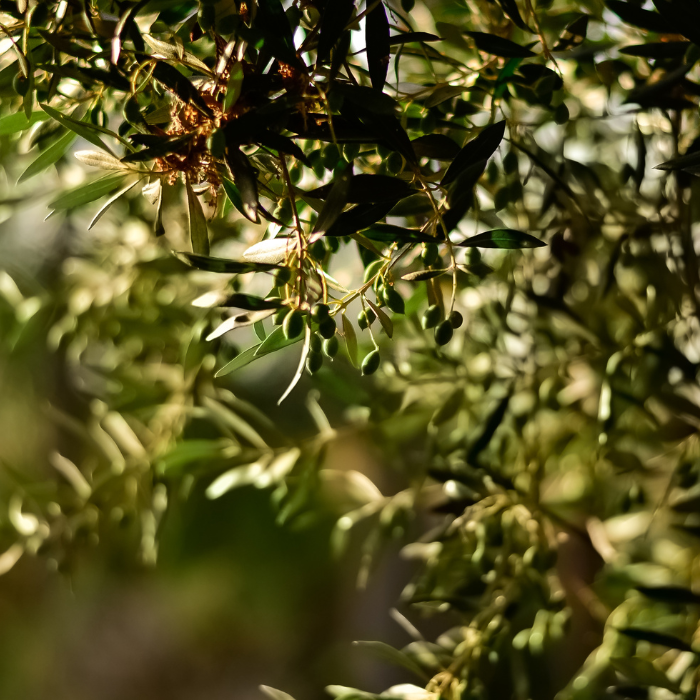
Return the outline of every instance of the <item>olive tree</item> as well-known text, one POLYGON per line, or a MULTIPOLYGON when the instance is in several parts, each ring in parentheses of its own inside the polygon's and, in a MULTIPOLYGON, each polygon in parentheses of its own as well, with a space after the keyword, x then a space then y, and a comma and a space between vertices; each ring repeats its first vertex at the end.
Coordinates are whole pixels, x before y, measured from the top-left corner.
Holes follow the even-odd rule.
MULTIPOLYGON (((327 688, 339 700, 366 698, 697 698, 699 665, 700 343, 697 246, 699 149, 697 111, 700 8, 696 0, 579 2, 514 0, 226 0, 193 2, 1 1, 0 79, 5 255, 0 280, 1 362, 8 371, 5 423, 11 427, 27 385, 44 376, 58 377, 42 415, 56 437, 50 446, 6 443, 3 460, 0 570, 8 571, 21 556, 40 556, 62 572, 118 525, 135 558, 155 564, 161 518, 199 482, 212 500, 237 487, 269 489, 282 527, 305 526, 324 500, 337 512, 332 544, 340 557, 351 541, 363 541, 358 583, 364 586, 385 544, 400 542, 403 556, 419 562, 393 615, 414 639, 401 651, 376 640, 362 646, 406 670, 406 683, 377 694, 340 686, 327 688), (333 451, 350 434, 379 450, 398 487, 385 491, 333 451), (16 229, 38 198, 57 239, 41 267, 22 251, 16 229), (310 415, 315 429, 299 432, 268 419, 271 403, 310 415), (436 617, 443 633, 427 638, 419 631, 426 616, 436 617)), ((275 700, 289 698, 283 691, 262 688, 275 700)))

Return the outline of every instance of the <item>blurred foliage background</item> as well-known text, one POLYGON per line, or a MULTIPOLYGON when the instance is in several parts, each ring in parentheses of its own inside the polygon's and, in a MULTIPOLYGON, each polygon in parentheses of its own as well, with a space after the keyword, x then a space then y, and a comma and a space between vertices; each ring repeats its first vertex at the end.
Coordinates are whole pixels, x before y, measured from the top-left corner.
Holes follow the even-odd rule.
MULTIPOLYGON (((393 43, 386 84, 411 153, 354 106, 350 76, 366 88, 377 81, 364 17, 333 43, 334 76, 318 61, 313 108, 335 116, 337 128, 364 125, 365 152, 289 121, 271 130, 294 134, 309 162, 285 178, 287 143, 254 133, 239 151, 254 164, 258 191, 252 200, 241 161, 228 162, 233 179, 224 197, 212 170, 196 193, 176 178, 162 189, 157 210, 134 189, 120 196, 89 231, 97 205, 67 196, 93 187, 88 168, 71 154, 93 146, 96 132, 59 119, 88 101, 102 137, 154 149, 141 122, 165 101, 178 117, 190 104, 149 81, 130 113, 125 108, 142 34, 192 53, 167 55, 151 40, 144 65, 178 65, 184 76, 211 69, 220 37, 245 37, 239 63, 278 73, 288 55, 246 3, 158 3, 0 2, 0 178, 0 583, 1 697, 141 700, 238 697, 309 698, 439 700, 487 698, 698 698, 700 582, 700 423, 697 170, 698 4, 693 0, 634 3, 427 0, 385 4, 393 32, 431 35, 393 43), (216 305, 232 291, 272 297, 268 272, 217 274, 208 255, 238 261, 252 245, 290 228, 292 175, 307 236, 332 196, 313 187, 345 177, 347 160, 358 173, 390 176, 417 191, 354 232, 309 252, 307 300, 297 287, 283 303, 315 304, 324 274, 340 289, 335 310, 355 329, 362 355, 378 348, 382 365, 372 377, 359 374, 346 323, 338 327, 344 349, 278 404, 299 362, 299 350, 287 347, 234 371, 219 372, 274 330, 272 324, 215 332, 234 312, 216 305), (507 134, 450 188, 440 186, 461 147, 505 119, 507 134), (524 251, 461 244, 485 229, 533 235, 548 246, 524 251), (425 309, 452 310, 465 318, 448 344, 436 343, 425 309), (403 314, 362 280, 379 258, 385 284, 405 299, 403 314), (371 302, 392 312, 371 337, 354 319, 371 302), (197 207, 209 217, 206 246, 192 229, 197 207), (280 222, 250 215, 252 205, 269 209, 280 222), (441 240, 437 252, 426 252, 425 231, 441 240), (429 209, 432 193, 440 197, 440 216, 429 209), (37 83, 24 85, 23 60, 37 83), (191 247, 205 257, 172 256, 191 247), (441 215, 452 223, 440 239, 441 215), (342 294, 363 289, 350 305, 342 294)), ((323 26, 324 2, 282 3, 299 53, 314 58, 320 48, 300 44, 323 26)), ((273 80, 265 106, 286 100, 273 80)), ((275 2, 255 4, 265 21, 275 2)), ((205 94, 206 75, 189 83, 205 94)), ((350 13, 376 9, 350 2, 350 13)))

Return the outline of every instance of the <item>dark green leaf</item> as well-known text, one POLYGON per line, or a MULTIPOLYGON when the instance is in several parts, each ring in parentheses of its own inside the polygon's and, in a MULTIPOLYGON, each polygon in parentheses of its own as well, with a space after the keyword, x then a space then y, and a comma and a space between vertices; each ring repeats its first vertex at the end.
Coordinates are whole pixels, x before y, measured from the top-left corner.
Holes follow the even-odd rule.
POLYGON ((352 181, 352 165, 350 164, 345 167, 343 171, 335 176, 333 184, 324 203, 323 207, 314 226, 313 233, 326 233, 333 225, 341 214, 347 203, 352 181))
POLYGON ((499 36, 482 32, 470 31, 463 32, 472 38, 480 51, 494 55, 508 58, 519 57, 524 58, 537 56, 533 52, 526 48, 519 45, 514 42, 499 36))
POLYGON ((375 224, 367 230, 363 232, 364 236, 372 240, 387 242, 396 242, 400 243, 413 242, 430 242, 435 241, 434 237, 423 233, 414 229, 410 229, 388 224, 375 224))
POLYGON ((22 182, 38 174, 55 163, 66 153, 76 137, 75 132, 68 132, 62 136, 38 156, 25 170, 19 177, 18 182, 22 182))
POLYGON ((372 87, 380 92, 384 89, 390 58, 390 28, 383 2, 379 2, 377 6, 366 15, 365 34, 367 58, 372 87))
POLYGON ((663 18, 676 32, 684 36, 700 46, 700 3, 696 0, 652 0, 655 6, 663 18))
POLYGON ((382 115, 392 115, 397 111, 399 107, 396 101, 388 95, 366 86, 339 84, 333 87, 334 94, 340 94, 344 100, 347 100, 364 110, 376 113, 382 115))
POLYGON ((127 175, 123 174, 110 174, 62 193, 50 202, 48 206, 50 210, 67 210, 75 208, 91 202, 116 190, 124 183, 127 175))
POLYGON ((213 117, 213 113, 204 100, 202 96, 189 79, 172 66, 160 60, 156 65, 153 73, 153 77, 178 96, 183 102, 192 104, 207 117, 213 117))
POLYGON ((529 234, 520 231, 509 229, 496 229, 478 234, 467 239, 456 245, 462 247, 477 247, 486 248, 517 249, 543 247, 546 243, 529 234))
POLYGON ((293 142, 289 137, 276 133, 269 129, 265 129, 254 137, 256 143, 276 151, 281 154, 288 154, 310 167, 310 163, 307 157, 298 145, 293 142))
POLYGON ((460 150, 458 144, 448 136, 441 134, 428 134, 415 139, 411 143, 413 150, 418 158, 426 157, 434 160, 451 161, 456 158, 460 150))
POLYGON ((282 326, 276 328, 260 345, 255 352, 255 358, 269 354, 300 341, 304 338, 304 333, 293 338, 289 339, 285 336, 282 326))
POLYGON ((439 36, 425 32, 408 32, 391 36, 390 36, 389 41, 390 45, 402 45, 406 43, 417 42, 433 42, 442 40, 439 36))
MULTIPOLYGON (((352 178, 347 201, 350 203, 395 202, 415 192, 406 181, 394 177, 382 175, 359 174, 352 178)), ((309 196, 319 199, 325 199, 329 194, 333 184, 327 184, 307 193, 309 196)))
POLYGON ((625 22, 633 26, 657 33, 673 33, 672 27, 659 13, 644 9, 632 2, 624 2, 621 0, 606 0, 606 5, 625 22))
POLYGON ((258 263, 199 255, 186 252, 175 251, 173 254, 184 263, 191 267, 206 271, 213 272, 231 274, 273 270, 277 268, 277 265, 262 263, 258 263))
POLYGON ((691 42, 682 41, 684 42, 652 42, 644 44, 629 46, 620 49, 620 53, 627 55, 637 56, 656 59, 675 58, 682 58, 691 44, 691 42))
POLYGON ((256 26, 262 26, 267 33, 273 34, 279 38, 284 44, 288 50, 294 53, 295 49, 291 27, 288 20, 280 0, 258 0, 258 13, 256 19, 256 26))
POLYGON ((491 157, 502 141, 505 131, 505 120, 495 124, 487 126, 477 137, 464 146, 455 158, 442 179, 441 185, 445 186, 454 181, 459 175, 476 161, 487 159, 491 157))
POLYGON ((694 592, 686 588, 675 586, 637 586, 636 588, 647 597, 654 600, 675 605, 700 605, 700 594, 694 592))
POLYGON ((219 306, 225 307, 238 308, 250 311, 255 311, 273 309, 279 308, 282 304, 281 299, 265 299, 256 296, 240 293, 234 293, 225 299, 219 306))
POLYGON ((355 7, 354 0, 334 0, 331 2, 326 2, 321 19, 319 40, 317 50, 317 63, 321 64, 326 62, 330 56, 331 51, 340 37, 349 22, 355 7))
MULTIPOLYGON (((240 198, 242 205, 242 212, 247 218, 255 223, 259 221, 257 211, 258 203, 257 179, 249 161, 246 155, 236 147, 231 146, 226 148, 226 161, 233 177, 234 182, 240 194, 240 198)), ((224 179, 224 186, 226 189, 226 182, 224 179)))
POLYGON ((633 639, 684 651, 692 651, 692 647, 688 643, 683 640, 671 635, 650 630, 629 627, 617 630, 621 633, 633 639))
POLYGON ((0 136, 13 134, 27 129, 39 122, 48 119, 48 115, 40 111, 36 111, 31 114, 29 118, 22 112, 6 115, 0 118, 0 136))
POLYGON ((682 170, 688 168, 695 168, 700 166, 700 150, 690 152, 656 166, 655 169, 664 170, 682 170))
POLYGON ((348 236, 370 226, 386 216, 394 206, 394 199, 387 202, 372 204, 361 204, 341 214, 335 222, 328 230, 325 235, 330 236, 348 236))
POLYGON ((447 202, 449 209, 442 217, 442 221, 448 233, 456 227, 472 206, 474 201, 473 191, 475 186, 485 169, 487 161, 484 159, 476 161, 462 172, 450 186, 448 191, 447 202))
POLYGON ((200 201, 194 192, 189 177, 186 180, 186 187, 188 210, 188 221, 192 250, 195 255, 209 256, 209 242, 206 218, 205 218, 200 201))
POLYGON ((517 4, 515 0, 497 0, 502 10, 513 22, 516 26, 525 31, 528 31, 534 33, 532 29, 525 23, 520 14, 517 4))

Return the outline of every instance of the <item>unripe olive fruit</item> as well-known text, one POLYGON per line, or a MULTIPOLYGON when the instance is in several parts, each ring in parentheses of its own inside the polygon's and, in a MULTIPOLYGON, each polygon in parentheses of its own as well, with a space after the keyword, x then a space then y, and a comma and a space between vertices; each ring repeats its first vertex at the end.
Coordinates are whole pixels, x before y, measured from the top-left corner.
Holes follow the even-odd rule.
POLYGON ((321 336, 326 339, 331 338, 335 335, 336 329, 336 321, 332 318, 329 317, 320 322, 319 326, 318 331, 321 336))
POLYGON ((289 283, 292 277, 292 271, 286 267, 282 267, 275 270, 273 274, 274 274, 275 285, 279 287, 289 283))
POLYGON ((325 240, 327 246, 331 253, 336 253, 340 248, 340 239, 335 236, 328 236, 325 240))
POLYGON ((14 77, 12 82, 13 88, 18 95, 22 96, 26 95, 29 89, 30 85, 30 81, 19 73, 17 73, 14 77))
POLYGON ((388 158, 386 162, 387 168, 391 174, 397 175, 403 170, 404 162, 402 157, 399 153, 393 152, 388 158))
POLYGON ((453 335, 453 328, 449 321, 443 321, 435 327, 434 336, 436 344, 440 346, 446 345, 451 339, 453 335))
POLYGON ((329 313, 330 309, 328 305, 323 303, 319 303, 314 306, 311 311, 311 316, 313 320, 320 323, 329 317, 329 313))
POLYGON ((291 340, 298 337, 303 332, 304 324, 304 319, 300 311, 295 309, 289 312, 285 317, 283 323, 283 331, 286 338, 291 340))
POLYGON ((421 254, 421 258, 425 264, 429 266, 434 264, 438 260, 439 254, 439 248, 437 243, 427 243, 423 245, 423 250, 421 254))
POLYGON ((361 311, 358 315, 358 325, 362 330, 366 329, 375 321, 376 315, 373 310, 369 309, 361 311))
POLYGON ((366 267, 364 275, 364 282, 366 283, 376 275, 380 270, 385 263, 384 259, 379 259, 373 261, 366 267))
POLYGON ((314 374, 319 371, 323 364, 323 355, 319 352, 315 352, 311 351, 308 355, 306 361, 306 369, 310 374, 314 374))
POLYGON ((325 340, 323 343, 323 351, 326 356, 332 359, 336 356, 339 350, 339 344, 338 337, 335 335, 330 338, 325 340))
POLYGON ((199 9, 198 16, 198 21, 202 30, 206 32, 213 28, 216 18, 216 11, 214 5, 202 4, 199 9))
POLYGON ((457 311, 452 311, 449 316, 448 320, 453 329, 457 329, 461 327, 464 321, 463 317, 461 313, 457 311))
POLYGON ((388 308, 395 313, 401 314, 405 314, 405 304, 403 299, 397 290, 393 287, 387 287, 384 291, 383 298, 388 308))
POLYGON ((379 351, 375 349, 366 355, 361 365, 361 371, 362 375, 370 375, 376 372, 380 363, 380 356, 379 351))
POLYGON ((325 245, 323 241, 319 239, 310 246, 309 251, 311 255, 314 259, 318 261, 322 261, 325 257, 326 253, 326 249, 325 245))
POLYGON ((494 194, 494 208, 496 212, 500 211, 506 207, 510 201, 510 192, 508 187, 502 187, 494 194))
POLYGON ((421 320, 421 325, 423 329, 428 329, 436 327, 441 319, 442 314, 439 305, 430 305, 424 313, 421 320))
POLYGON ((401 0, 401 6, 402 8, 405 12, 409 12, 414 8, 415 4, 415 0, 401 0))
POLYGON ((320 336, 316 334, 312 334, 310 338, 310 351, 318 353, 322 350, 323 342, 320 336))
POLYGON ((324 165, 326 169, 333 169, 339 161, 340 157, 340 153, 337 145, 331 143, 324 149, 322 157, 324 165))

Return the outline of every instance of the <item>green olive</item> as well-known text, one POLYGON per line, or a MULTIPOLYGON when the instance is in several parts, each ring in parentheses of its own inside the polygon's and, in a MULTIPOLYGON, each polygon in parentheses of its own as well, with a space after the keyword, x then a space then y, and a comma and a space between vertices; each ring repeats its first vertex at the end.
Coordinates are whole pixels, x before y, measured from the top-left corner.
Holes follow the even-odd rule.
POLYGON ((319 303, 314 306, 311 311, 311 316, 313 320, 320 323, 329 317, 330 308, 327 304, 319 303))
POLYGON ((318 331, 321 336, 326 339, 332 338, 336 332, 336 323, 334 319, 329 317, 320 322, 319 326, 318 331))
POLYGON ((424 313, 421 320, 421 327, 426 330, 435 327, 440 322, 442 315, 441 308, 437 305, 430 305, 424 313))
POLYGON ((290 340, 298 337, 303 332, 304 324, 304 319, 300 311, 296 310, 291 310, 285 317, 283 323, 283 332, 286 338, 290 340))
POLYGON ((325 355, 329 358, 333 358, 337 355, 340 346, 337 335, 332 336, 334 337, 327 339, 323 342, 323 351, 325 355))
POLYGON ((319 371, 323 364, 323 355, 319 352, 310 351, 307 357, 306 362, 306 368, 308 372, 312 375, 319 371))
POLYGON ((358 315, 358 326, 363 330, 368 328, 374 321, 376 319, 376 315, 373 310, 369 309, 361 311, 358 315))
POLYGON ((464 319, 461 313, 457 311, 452 311, 449 316, 448 320, 453 329, 459 329, 463 324, 464 319))
POLYGON ((397 290, 393 287, 387 287, 384 292, 383 297, 388 308, 394 313, 403 314, 405 313, 405 304, 403 299, 397 290))
POLYGON ((446 345, 452 339, 453 333, 453 328, 449 321, 443 321, 435 327, 434 336, 436 344, 440 346, 446 345))
POLYGON ((322 350, 323 342, 320 336, 314 333, 310 338, 310 351, 318 353, 322 350))
POLYGON ((380 356, 379 351, 375 349, 366 355, 362 362, 361 369, 362 375, 370 375, 376 372, 380 363, 380 356))

